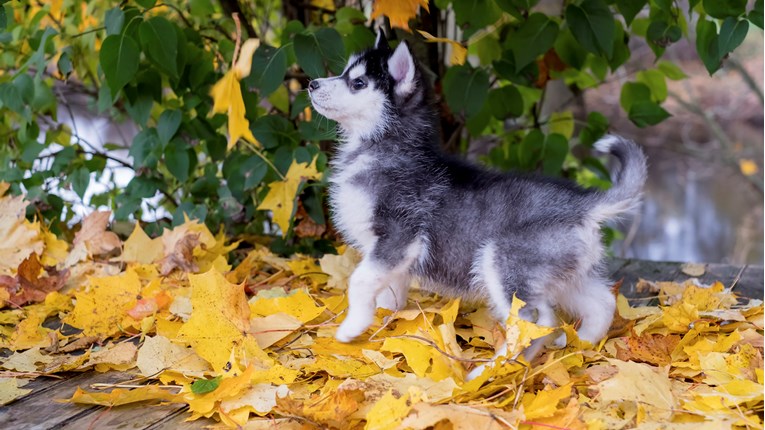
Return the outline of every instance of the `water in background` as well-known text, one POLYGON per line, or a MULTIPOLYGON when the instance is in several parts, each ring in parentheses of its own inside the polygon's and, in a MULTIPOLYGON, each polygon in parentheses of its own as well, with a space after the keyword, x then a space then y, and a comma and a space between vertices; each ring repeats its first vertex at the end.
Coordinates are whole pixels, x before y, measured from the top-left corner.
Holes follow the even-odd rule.
POLYGON ((705 164, 691 158, 664 150, 648 148, 649 174, 646 185, 643 204, 635 218, 626 220, 618 228, 626 235, 624 240, 614 245, 614 255, 618 256, 658 261, 682 261, 762 264, 763 252, 762 195, 751 185, 747 184, 740 174, 728 166, 705 164))

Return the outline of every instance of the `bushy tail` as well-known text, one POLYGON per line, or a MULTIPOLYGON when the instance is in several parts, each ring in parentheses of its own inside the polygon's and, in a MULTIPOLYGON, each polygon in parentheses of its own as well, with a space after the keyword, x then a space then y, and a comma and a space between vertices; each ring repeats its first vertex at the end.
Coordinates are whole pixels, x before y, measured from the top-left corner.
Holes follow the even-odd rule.
POLYGON ((633 209, 639 205, 642 194, 642 190, 647 177, 647 164, 645 155, 638 145, 633 141, 614 135, 608 135, 597 141, 594 145, 597 150, 609 153, 617 159, 620 165, 612 170, 612 187, 602 194, 602 198, 596 206, 593 215, 600 221, 612 218, 622 213, 633 209))

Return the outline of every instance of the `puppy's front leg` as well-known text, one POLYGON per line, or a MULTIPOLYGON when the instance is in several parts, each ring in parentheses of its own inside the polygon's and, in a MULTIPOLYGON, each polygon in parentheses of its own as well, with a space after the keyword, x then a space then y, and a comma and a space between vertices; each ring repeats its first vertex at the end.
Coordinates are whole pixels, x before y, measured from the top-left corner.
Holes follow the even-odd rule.
POLYGON ((342 342, 349 342, 364 332, 373 322, 376 308, 375 303, 376 298, 383 289, 388 287, 390 280, 389 270, 368 256, 364 258, 349 279, 348 301, 349 305, 346 318, 336 332, 335 338, 342 342))

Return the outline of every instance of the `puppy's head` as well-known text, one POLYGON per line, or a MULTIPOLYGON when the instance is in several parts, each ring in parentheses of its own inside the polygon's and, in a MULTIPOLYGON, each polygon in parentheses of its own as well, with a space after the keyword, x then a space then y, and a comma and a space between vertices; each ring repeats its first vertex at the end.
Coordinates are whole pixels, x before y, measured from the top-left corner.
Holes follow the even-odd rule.
POLYGON ((312 104, 319 113, 330 119, 337 121, 345 133, 363 138, 375 135, 390 125, 391 115, 395 115, 396 106, 413 93, 418 86, 416 78, 417 73, 413 57, 406 42, 401 42, 395 50, 391 50, 385 37, 380 30, 373 48, 351 56, 341 76, 311 80, 308 89, 312 104))

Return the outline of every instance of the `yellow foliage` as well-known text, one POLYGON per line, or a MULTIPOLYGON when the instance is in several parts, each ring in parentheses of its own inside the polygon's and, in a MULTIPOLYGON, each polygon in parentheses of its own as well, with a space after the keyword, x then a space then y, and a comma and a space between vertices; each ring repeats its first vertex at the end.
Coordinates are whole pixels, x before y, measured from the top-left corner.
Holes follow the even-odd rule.
POLYGON ((410 31, 408 23, 410 19, 415 17, 420 6, 428 11, 428 0, 375 0, 371 18, 374 19, 382 15, 389 17, 391 26, 410 31))
MULTIPOLYGON (((578 340, 572 324, 562 325, 570 344, 562 350, 548 350, 531 364, 515 358, 531 341, 552 332, 518 317, 525 303, 515 298, 506 324, 494 322, 487 309, 413 290, 405 309, 396 312, 378 310, 373 328, 353 343, 340 343, 333 337, 347 307, 345 287, 359 257, 350 247, 318 261, 305 257, 288 259, 271 254, 264 246, 253 250, 237 267, 229 267, 228 254, 238 243, 228 244, 222 234, 214 236, 203 224, 189 220, 152 241, 138 226, 124 244, 122 256, 109 263, 94 263, 87 256, 116 244, 100 224, 85 236, 69 270, 77 273, 68 290, 49 293, 43 302, 0 311, 0 345, 15 352, 0 359, 0 370, 28 374, 77 370, 127 370, 145 376, 147 385, 132 389, 116 388, 107 393, 78 390, 66 401, 108 407, 141 402, 170 402, 188 405, 190 420, 210 417, 227 427, 257 428, 267 423, 290 429, 306 422, 329 428, 391 429, 396 428, 642 429, 673 428, 697 430, 727 428, 762 428, 763 388, 762 302, 741 303, 719 283, 701 287, 689 284, 650 283, 661 296, 661 307, 631 307, 623 296, 617 296, 618 330, 596 351, 578 340), (465 372, 492 359, 496 348, 506 339, 509 352, 472 381, 463 381, 465 372), (68 336, 46 324, 53 316, 84 331, 68 336), (212 385, 204 392, 195 385, 202 378, 212 385), (153 384, 176 384, 173 388, 153 384)), ((32 254, 39 241, 43 259, 61 264, 67 245, 35 225, 16 222, 17 228, 33 227, 32 254)), ((320 178, 314 164, 292 165, 279 199, 291 206, 302 180, 320 178)), ((26 393, 19 378, 0 378, 0 404, 26 393)))
POLYGON ((299 186, 306 180, 317 180, 321 178, 321 174, 316 170, 316 157, 310 164, 306 163, 299 163, 293 160, 284 180, 269 183, 269 192, 257 208, 259 210, 271 210, 273 214, 273 220, 281 230, 282 236, 286 236, 290 226, 290 221, 295 208, 295 203, 299 186))
POLYGON ((249 316, 250 312, 242 286, 229 283, 222 274, 213 269, 206 273, 198 275, 189 275, 189 280, 192 290, 191 304, 193 309, 191 317, 178 332, 178 339, 189 343, 199 356, 207 360, 215 371, 222 371, 236 365, 231 360, 232 356, 247 357, 247 353, 251 353, 250 359, 270 361, 257 344, 255 338, 247 333, 250 328, 249 316))
POLYGON ((422 30, 417 31, 425 38, 426 42, 441 43, 446 43, 450 45, 452 49, 450 59, 450 65, 460 65, 464 64, 467 56, 467 49, 460 43, 456 41, 446 38, 438 38, 422 30))

